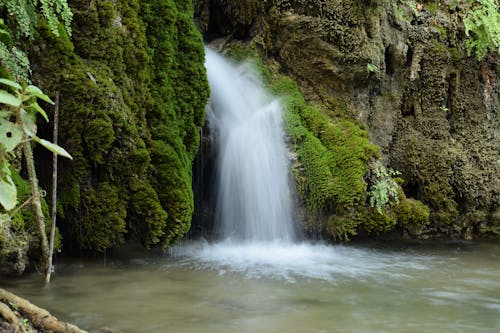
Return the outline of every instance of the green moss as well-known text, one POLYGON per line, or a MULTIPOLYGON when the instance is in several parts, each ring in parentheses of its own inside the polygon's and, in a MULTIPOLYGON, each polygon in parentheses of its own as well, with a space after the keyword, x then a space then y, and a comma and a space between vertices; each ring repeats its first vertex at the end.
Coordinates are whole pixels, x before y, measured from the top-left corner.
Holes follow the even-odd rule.
POLYGON ((363 178, 367 171, 367 161, 378 156, 379 148, 370 143, 367 132, 351 121, 346 119, 334 119, 327 117, 321 109, 306 104, 295 82, 289 78, 283 77, 271 83, 271 91, 281 97, 286 110, 284 118, 286 131, 292 143, 292 149, 296 152, 300 166, 297 173, 296 181, 299 193, 310 210, 322 212, 333 212, 326 225, 326 231, 334 238, 348 239, 350 235, 355 235, 357 227, 362 224, 369 230, 374 229, 360 219, 356 220, 352 208, 362 209, 366 202, 366 183, 363 178))
POLYGON ((438 4, 434 2, 427 2, 429 3, 425 3, 425 9, 431 13, 431 14, 436 15, 437 13, 438 8, 438 4))
POLYGON ((126 208, 124 202, 120 199, 119 188, 108 183, 102 183, 93 188, 87 188, 82 193, 82 199, 83 203, 82 212, 83 213, 80 228, 80 232, 77 236, 83 249, 98 251, 103 251, 115 244, 122 242, 122 236, 126 231, 126 224, 125 219, 126 215, 126 208))
POLYGON ((300 163, 304 169, 303 183, 299 183, 299 191, 311 209, 335 209, 335 207, 353 207, 364 203, 366 186, 363 177, 367 172, 366 161, 378 155, 378 147, 370 143, 366 132, 350 121, 345 119, 337 120, 328 118, 320 109, 306 105, 304 100, 296 85, 291 79, 283 78, 271 84, 272 92, 282 97, 283 103, 287 110, 285 117, 285 125, 288 134, 292 140, 300 163))
POLYGON ((369 233, 381 234, 390 231, 394 229, 398 221, 395 213, 390 209, 386 209, 382 211, 382 214, 373 208, 368 208, 361 212, 357 217, 362 225, 363 229, 369 233))
POLYGON ((437 25, 435 26, 436 28, 439 32, 441 37, 445 40, 448 38, 448 33, 446 27, 445 27, 441 25, 437 25))
POLYGON ((80 1, 71 2, 74 15, 72 41, 66 35, 56 39, 42 23, 37 29, 36 47, 31 50, 35 82, 52 96, 59 90, 61 97, 60 143, 72 154, 74 161, 62 161, 60 182, 59 211, 63 219, 64 233, 68 239, 77 240, 70 245, 94 251, 103 251, 127 238, 137 239, 147 246, 168 246, 182 237, 189 229, 193 207, 193 196, 191 186, 191 165, 197 151, 199 142, 199 127, 203 126, 208 90, 204 62, 203 42, 192 21, 193 11, 191 2, 182 1, 120 1, 98 0, 91 3, 80 1))
POLYGON ((406 226, 411 224, 420 227, 424 226, 429 224, 429 220, 430 212, 429 208, 421 202, 410 198, 403 198, 399 203, 395 209, 399 225, 406 226))
POLYGON ((147 27, 146 32, 149 45, 155 51, 151 55, 151 87, 153 102, 152 110, 147 115, 149 125, 151 129, 152 139, 148 143, 152 158, 153 172, 150 179, 162 206, 168 214, 167 224, 161 242, 165 246, 177 242, 189 229, 194 207, 191 178, 191 165, 195 157, 199 143, 199 128, 203 125, 205 117, 205 108, 209 91, 204 65, 204 51, 201 36, 192 23, 193 10, 192 3, 183 1, 146 1, 142 3, 143 16, 147 27))
POLYGON ((332 240, 349 241, 351 237, 357 235, 357 230, 360 223, 353 218, 344 216, 332 215, 328 220, 326 227, 327 233, 334 239, 332 240))

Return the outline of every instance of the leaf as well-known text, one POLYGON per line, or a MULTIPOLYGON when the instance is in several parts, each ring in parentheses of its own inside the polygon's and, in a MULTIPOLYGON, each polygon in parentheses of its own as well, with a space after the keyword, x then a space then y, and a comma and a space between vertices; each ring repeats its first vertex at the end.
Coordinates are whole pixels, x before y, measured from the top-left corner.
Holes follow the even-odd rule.
POLYGON ((46 140, 35 136, 34 140, 39 143, 47 149, 58 155, 68 158, 72 160, 72 156, 63 148, 59 146, 58 145, 46 140))
POLYGON ((46 95, 37 87, 33 85, 29 85, 27 88, 28 92, 32 95, 53 105, 55 103, 46 95))
POLYGON ((37 132, 36 118, 31 114, 22 109, 20 114, 21 118, 22 124, 24 131, 28 137, 35 137, 37 132))
POLYGON ((4 90, 0 90, 0 103, 6 104, 9 105, 16 107, 18 107, 20 106, 22 102, 21 99, 20 99, 4 90))
POLYGON ((0 204, 8 211, 12 209, 16 206, 17 202, 17 191, 16 187, 11 178, 10 175, 6 175, 4 179, 0 179, 0 204))
POLYGON ((20 126, 5 119, 0 118, 0 144, 4 144, 3 145, 8 153, 9 152, 15 149, 17 145, 21 142, 23 136, 23 132, 20 126))
POLYGON ((28 108, 34 110, 36 112, 40 113, 44 119, 48 122, 49 122, 49 119, 47 113, 42 109, 36 101, 28 106, 28 108))
POLYGON ((5 85, 9 86, 17 90, 21 90, 22 89, 21 85, 16 82, 3 78, 0 78, 0 83, 4 84, 5 85))
POLYGON ((0 213, 0 229, 2 226, 2 224, 6 224, 10 222, 11 222, 11 218, 9 214, 2 213, 1 215, 0 213))
POLYGON ((0 110, 0 118, 8 118, 12 116, 12 112, 4 110, 0 110))

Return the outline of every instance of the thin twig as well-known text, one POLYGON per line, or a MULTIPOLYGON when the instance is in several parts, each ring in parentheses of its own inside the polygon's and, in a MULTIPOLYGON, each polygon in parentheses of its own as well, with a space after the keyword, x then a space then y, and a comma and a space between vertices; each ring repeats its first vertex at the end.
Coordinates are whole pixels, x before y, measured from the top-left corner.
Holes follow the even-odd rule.
POLYGON ((10 216, 11 218, 17 214, 20 210, 26 206, 32 201, 34 197, 32 196, 28 199, 22 204, 18 207, 12 212, 11 211, 10 216))
MULTIPOLYGON (((57 162, 58 156, 55 152, 53 155, 53 166, 52 189, 52 198, 51 202, 52 206, 51 213, 52 220, 50 240, 49 250, 48 267, 46 274, 46 283, 50 283, 51 274, 53 270, 53 257, 55 236, 56 222, 57 209, 56 205, 57 201, 57 162)), ((53 139, 53 143, 57 145, 58 139, 58 131, 59 109, 59 91, 57 91, 55 99, 54 118, 53 139)))

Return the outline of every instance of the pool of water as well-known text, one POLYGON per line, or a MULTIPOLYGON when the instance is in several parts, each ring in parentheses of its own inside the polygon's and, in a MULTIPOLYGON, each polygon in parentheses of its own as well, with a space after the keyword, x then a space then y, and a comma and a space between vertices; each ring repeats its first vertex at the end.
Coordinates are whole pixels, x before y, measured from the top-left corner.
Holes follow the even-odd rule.
POLYGON ((269 243, 243 244, 221 243, 213 245, 201 242, 183 246, 165 254, 128 253, 104 259, 56 259, 56 272, 49 287, 44 287, 41 275, 33 274, 17 279, 1 280, 0 285, 47 309, 60 318, 74 323, 91 332, 101 332, 106 328, 127 333, 168 332, 308 332, 419 332, 500 332, 500 244, 490 243, 382 243, 347 246, 269 243))

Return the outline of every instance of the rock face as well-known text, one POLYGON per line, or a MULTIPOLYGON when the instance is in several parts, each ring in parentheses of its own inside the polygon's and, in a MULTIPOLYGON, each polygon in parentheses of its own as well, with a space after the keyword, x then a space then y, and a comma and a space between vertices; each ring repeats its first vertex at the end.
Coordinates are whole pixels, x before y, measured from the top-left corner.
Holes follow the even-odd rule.
POLYGON ((420 200, 431 208, 431 223, 426 229, 427 234, 467 238, 500 235, 500 105, 498 97, 500 90, 500 55, 491 52, 481 62, 473 55, 467 56, 463 20, 470 9, 467 4, 454 5, 452 1, 427 1, 419 5, 414 1, 308 0, 271 0, 267 1, 247 0, 197 0, 195 4, 198 25, 208 39, 224 37, 245 42, 267 60, 277 63, 282 73, 292 76, 299 84, 301 91, 311 103, 321 104, 326 113, 334 117, 341 115, 362 121, 367 126, 371 141, 381 147, 382 159, 385 165, 400 171, 406 196, 420 200))

